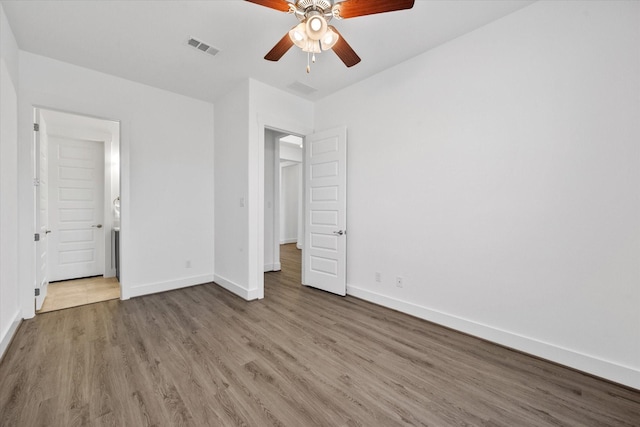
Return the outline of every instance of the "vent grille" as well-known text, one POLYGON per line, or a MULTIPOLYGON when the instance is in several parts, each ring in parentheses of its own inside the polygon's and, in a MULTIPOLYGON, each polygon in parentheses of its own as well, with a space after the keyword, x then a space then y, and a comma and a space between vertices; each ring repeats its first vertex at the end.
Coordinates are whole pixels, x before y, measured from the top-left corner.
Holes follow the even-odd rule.
POLYGON ((192 37, 187 42, 188 45, 197 49, 201 51, 209 54, 213 56, 214 56, 221 51, 220 50, 210 45, 192 37))
POLYGON ((298 81, 296 81, 286 86, 289 88, 298 92, 308 95, 318 91, 318 89, 312 87, 298 81))

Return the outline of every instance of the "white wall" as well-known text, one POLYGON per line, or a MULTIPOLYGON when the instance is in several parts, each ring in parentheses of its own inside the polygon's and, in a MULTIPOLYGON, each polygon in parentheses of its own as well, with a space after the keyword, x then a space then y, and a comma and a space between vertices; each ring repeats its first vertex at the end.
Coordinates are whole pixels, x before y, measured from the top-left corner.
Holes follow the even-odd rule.
POLYGON ((13 34, 1 4, 0 5, 0 357, 3 355, 21 319, 18 280, 18 261, 17 254, 18 244, 17 223, 18 219, 17 166, 17 102, 18 74, 18 48, 13 34))
POLYGON ((247 160, 248 154, 249 86, 247 80, 216 101, 215 110, 215 189, 216 198, 215 209, 215 236, 216 240, 215 253, 216 262, 215 269, 215 282, 246 299, 250 299, 248 293, 248 265, 247 250, 249 237, 247 228, 248 220, 247 207, 248 181, 247 160))
POLYGON ((33 206, 30 183, 31 165, 31 118, 33 105, 121 121, 121 281, 123 298, 152 293, 207 282, 213 280, 214 258, 213 105, 208 103, 25 52, 20 52, 19 127, 19 149, 20 269, 20 283, 23 294, 23 316, 33 316, 33 303, 28 305, 33 282, 32 246, 28 237, 32 232, 33 206))
POLYGON ((301 202, 303 198, 302 177, 302 171, 303 151, 300 145, 304 139, 291 135, 280 139, 280 162, 281 192, 282 196, 279 201, 280 207, 280 243, 297 243, 297 247, 301 249, 303 231, 302 226, 304 216, 303 207, 301 202))
POLYGON ((290 164, 281 167, 280 198, 280 243, 296 243, 298 239, 298 231, 299 197, 301 181, 301 164, 290 164))
POLYGON ((250 79, 241 83, 216 102, 216 128, 215 139, 216 161, 215 167, 216 195, 216 267, 215 282, 247 300, 264 298, 264 182, 265 128, 288 133, 303 135, 312 132, 313 106, 311 102, 250 79))
POLYGON ((555 1, 539 2, 316 103, 315 127, 321 129, 346 124, 349 132, 348 215, 348 293, 637 388, 640 384, 640 142, 640 2, 555 1), (395 276, 404 276, 404 288, 394 286, 395 276), (375 272, 381 272, 381 283, 375 283, 375 272))

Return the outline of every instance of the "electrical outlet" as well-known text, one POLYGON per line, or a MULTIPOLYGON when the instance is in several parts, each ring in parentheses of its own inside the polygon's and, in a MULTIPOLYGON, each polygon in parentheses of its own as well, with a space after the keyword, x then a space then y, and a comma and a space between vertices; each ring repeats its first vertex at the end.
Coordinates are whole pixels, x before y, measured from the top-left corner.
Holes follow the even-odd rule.
POLYGON ((381 281, 381 276, 380 272, 375 272, 375 281, 378 283, 382 282, 381 281))
POLYGON ((190 268, 192 267, 191 262, 191 260, 186 260, 185 263, 185 268, 190 268))
POLYGON ((403 288, 404 280, 405 279, 397 275, 396 280, 396 287, 401 288, 403 288))

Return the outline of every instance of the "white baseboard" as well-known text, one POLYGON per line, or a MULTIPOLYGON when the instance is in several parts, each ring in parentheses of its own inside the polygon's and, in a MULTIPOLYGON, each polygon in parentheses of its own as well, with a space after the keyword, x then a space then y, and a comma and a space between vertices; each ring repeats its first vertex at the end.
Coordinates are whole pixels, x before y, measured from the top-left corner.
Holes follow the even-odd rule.
POLYGON ((230 280, 218 275, 214 275, 214 282, 221 287, 248 301, 257 299, 261 299, 264 297, 258 294, 258 289, 250 290, 243 287, 237 284, 230 280))
POLYGON ((640 390, 640 370, 614 363, 568 349, 486 325, 383 295, 347 284, 347 294, 377 304, 459 331, 517 350, 621 384, 640 390))
POLYGON ((206 283, 213 282, 214 278, 214 275, 206 275, 194 276, 170 281, 147 284, 127 288, 121 287, 122 298, 123 300, 135 297, 173 290, 206 283))
POLYGON ((277 262, 279 263, 269 264, 265 264, 264 267, 264 272, 279 271, 281 270, 281 263, 277 262))
POLYGON ((5 353, 19 326, 22 321, 19 311, 15 315, 9 327, 5 333, 0 340, 0 361, 3 358, 5 353))
POLYGON ((285 239, 280 241, 280 244, 284 244, 297 243, 297 238, 291 238, 289 239, 285 239))

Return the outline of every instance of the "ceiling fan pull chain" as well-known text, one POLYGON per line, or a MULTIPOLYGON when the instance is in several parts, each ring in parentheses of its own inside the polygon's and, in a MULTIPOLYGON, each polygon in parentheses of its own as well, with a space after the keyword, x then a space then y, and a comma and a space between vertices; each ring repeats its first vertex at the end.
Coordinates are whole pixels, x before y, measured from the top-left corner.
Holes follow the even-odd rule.
POLYGON ((310 72, 310 67, 309 58, 310 54, 311 53, 307 52, 307 66, 306 71, 308 75, 310 72))

